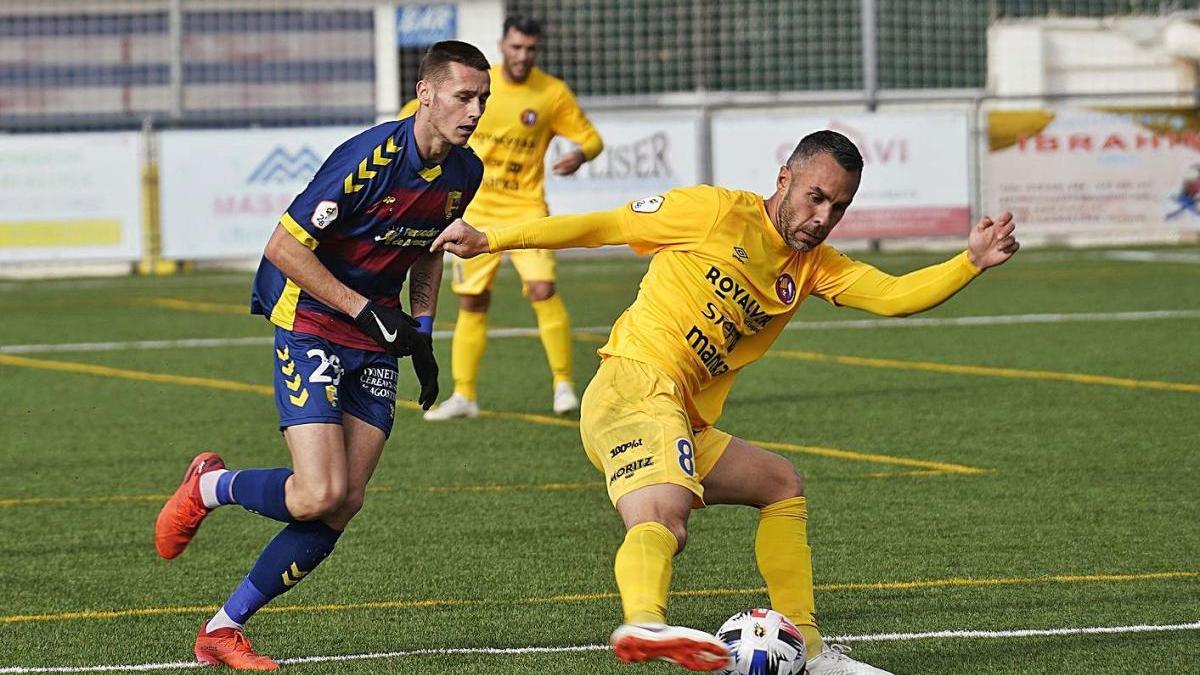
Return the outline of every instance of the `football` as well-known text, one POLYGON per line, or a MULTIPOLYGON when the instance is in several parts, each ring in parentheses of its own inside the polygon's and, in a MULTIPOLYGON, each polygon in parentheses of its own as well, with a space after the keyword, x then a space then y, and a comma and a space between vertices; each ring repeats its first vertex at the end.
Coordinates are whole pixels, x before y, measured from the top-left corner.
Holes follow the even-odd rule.
POLYGON ((787 617, 775 611, 766 609, 754 609, 741 612, 729 618, 715 633, 730 649, 731 659, 729 667, 723 671, 722 675, 802 675, 806 670, 805 647, 802 635, 787 617))

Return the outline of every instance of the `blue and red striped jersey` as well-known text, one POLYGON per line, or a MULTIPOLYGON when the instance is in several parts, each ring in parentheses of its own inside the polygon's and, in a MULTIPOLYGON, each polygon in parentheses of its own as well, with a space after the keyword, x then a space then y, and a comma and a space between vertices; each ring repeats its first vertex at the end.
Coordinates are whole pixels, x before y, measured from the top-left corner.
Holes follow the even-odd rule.
MULTIPOLYGON (((297 195, 279 222, 314 253, 320 262, 341 282, 371 300, 388 307, 397 307, 408 269, 450 222, 461 216, 482 182, 483 163, 467 148, 454 147, 440 164, 427 164, 419 155, 413 132, 414 118, 377 125, 346 141, 328 157, 304 191, 297 195)), ((265 315, 272 323, 288 330, 317 335, 344 346, 375 351, 383 350, 354 324, 352 318, 309 295, 264 256, 257 271, 251 302, 251 313, 265 315)))

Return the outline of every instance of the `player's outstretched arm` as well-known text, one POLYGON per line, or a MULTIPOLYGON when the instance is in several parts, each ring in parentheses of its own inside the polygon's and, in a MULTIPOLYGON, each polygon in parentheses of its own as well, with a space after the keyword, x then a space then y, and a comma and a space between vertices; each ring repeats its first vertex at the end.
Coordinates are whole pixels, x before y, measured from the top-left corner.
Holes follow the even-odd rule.
POLYGON ((1014 235, 1015 227, 1012 214, 1007 211, 994 220, 985 216, 971 229, 968 240, 968 256, 972 265, 981 271, 1004 263, 1016 253, 1020 246, 1014 235))
POLYGON ((986 269, 1006 262, 1018 250, 1019 245, 1014 236, 1015 227, 1011 213, 1006 212, 994 220, 985 216, 970 231, 967 250, 945 262, 920 269, 898 277, 890 275, 864 263, 846 262, 844 256, 834 259, 821 269, 832 279, 824 283, 835 288, 832 292, 822 292, 820 282, 814 293, 832 300, 835 304, 853 307, 884 316, 907 316, 933 308, 950 298, 986 269), (839 290, 837 279, 839 274, 854 280, 839 290))
POLYGON ((442 251, 449 252, 461 258, 472 258, 481 254, 491 252, 486 235, 459 218, 455 220, 440 233, 431 246, 430 251, 434 253, 442 251))
POLYGON ((520 249, 548 249, 581 248, 630 243, 621 226, 622 213, 627 207, 590 213, 552 216, 489 230, 485 235, 460 219, 455 221, 440 234, 431 247, 432 252, 442 250, 467 258, 481 254, 520 249))

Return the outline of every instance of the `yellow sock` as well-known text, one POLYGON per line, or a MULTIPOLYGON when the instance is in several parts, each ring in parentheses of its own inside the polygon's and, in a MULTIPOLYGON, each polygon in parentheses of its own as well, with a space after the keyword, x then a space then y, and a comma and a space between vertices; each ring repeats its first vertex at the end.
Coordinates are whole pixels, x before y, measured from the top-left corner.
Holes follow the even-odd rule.
POLYGON ((460 308, 452 340, 452 374, 455 384, 455 393, 473 401, 477 396, 476 388, 480 362, 486 346, 487 336, 487 313, 469 311, 460 308))
POLYGON ((563 382, 572 383, 572 343, 569 316, 560 295, 556 294, 547 299, 533 302, 532 306, 537 316, 540 337, 545 350, 555 385, 563 382))
POLYGON ((616 579, 624 611, 624 622, 629 623, 665 623, 666 605, 672 570, 672 559, 678 546, 675 536, 663 524, 656 522, 645 522, 634 526, 628 530, 623 543, 617 552, 614 566, 616 579))
POLYGON ((812 658, 820 652, 822 641, 816 622, 810 547, 807 543, 806 527, 807 523, 806 498, 802 496, 782 500, 761 509, 755 544, 756 558, 760 572, 766 584, 772 608, 788 617, 797 627, 805 639, 807 658, 812 658))

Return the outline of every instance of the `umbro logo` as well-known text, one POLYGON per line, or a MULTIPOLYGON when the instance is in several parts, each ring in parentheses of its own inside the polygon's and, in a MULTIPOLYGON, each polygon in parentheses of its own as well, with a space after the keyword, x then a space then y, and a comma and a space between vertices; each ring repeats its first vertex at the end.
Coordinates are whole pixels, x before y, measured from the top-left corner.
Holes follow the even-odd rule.
POLYGON ((749 256, 745 249, 739 246, 734 246, 732 250, 733 252, 733 257, 740 262, 744 263, 749 261, 749 256))

